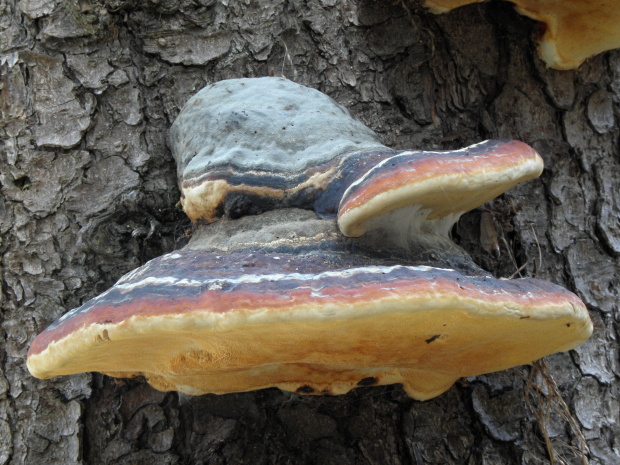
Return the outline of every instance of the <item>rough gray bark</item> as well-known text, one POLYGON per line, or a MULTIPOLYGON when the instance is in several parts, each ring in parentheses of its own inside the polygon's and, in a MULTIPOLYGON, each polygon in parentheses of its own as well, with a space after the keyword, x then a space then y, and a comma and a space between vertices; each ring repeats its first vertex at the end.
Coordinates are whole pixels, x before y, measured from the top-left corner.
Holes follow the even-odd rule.
POLYGON ((554 449, 556 463, 620 463, 620 386, 618 285, 620 280, 620 160, 618 119, 620 115, 620 52, 611 52, 591 59, 577 71, 548 71, 533 52, 536 23, 518 16, 507 3, 472 5, 443 16, 431 16, 413 4, 367 0, 247 0, 121 1, 0 0, 0 141, 1 322, 0 331, 0 464, 274 463, 529 464, 550 462, 544 435, 554 449), (165 142, 167 130, 183 103, 203 85, 220 79, 278 74, 325 92, 347 107, 395 148, 454 148, 489 138, 518 138, 534 146, 547 162, 541 179, 517 187, 491 204, 502 255, 495 260, 479 244, 480 210, 463 217, 454 234, 484 268, 506 277, 525 264, 522 274, 550 280, 576 291, 589 307, 596 330, 589 343, 570 353, 548 357, 545 364, 466 379, 432 402, 412 402, 397 386, 358 389, 342 397, 306 397, 274 390, 223 396, 184 397, 155 391, 139 380, 119 381, 91 373, 39 382, 24 367, 31 338, 64 312, 101 292, 127 271, 185 242, 191 226, 177 206, 175 167, 165 142), (547 373, 551 373, 574 421, 566 418, 547 373), (578 453, 581 434, 590 451, 578 453))

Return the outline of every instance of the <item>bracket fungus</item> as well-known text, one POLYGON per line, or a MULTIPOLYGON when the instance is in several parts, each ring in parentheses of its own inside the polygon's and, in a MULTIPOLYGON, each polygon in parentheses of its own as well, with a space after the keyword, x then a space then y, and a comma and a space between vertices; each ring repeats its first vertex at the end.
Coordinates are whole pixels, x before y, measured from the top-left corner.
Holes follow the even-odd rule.
POLYGON ((119 377, 145 376, 155 388, 192 394, 237 392, 272 387, 308 394, 340 394, 358 386, 400 383, 411 397, 423 400, 442 394, 459 378, 528 363, 553 352, 570 350, 585 341, 593 330, 586 308, 577 296, 556 285, 535 279, 497 279, 475 266, 470 257, 448 238, 450 229, 460 216, 519 182, 539 176, 543 160, 531 147, 516 141, 487 141, 458 151, 396 151, 383 146, 373 132, 351 117, 347 110, 319 92, 277 77, 222 81, 209 86, 189 100, 171 129, 171 148, 177 161, 184 208, 199 227, 186 247, 153 260, 124 276, 109 290, 60 318, 33 341, 27 363, 32 375, 43 378, 94 370, 119 377))
MULTIPOLYGON (((586 59, 602 52, 620 47, 620 8, 617 2, 605 0, 511 0, 518 12, 542 23, 538 48, 540 57, 552 68, 563 70, 577 68, 586 59)), ((481 2, 485 0, 426 0, 425 3, 432 13, 443 13, 464 5, 481 2)))

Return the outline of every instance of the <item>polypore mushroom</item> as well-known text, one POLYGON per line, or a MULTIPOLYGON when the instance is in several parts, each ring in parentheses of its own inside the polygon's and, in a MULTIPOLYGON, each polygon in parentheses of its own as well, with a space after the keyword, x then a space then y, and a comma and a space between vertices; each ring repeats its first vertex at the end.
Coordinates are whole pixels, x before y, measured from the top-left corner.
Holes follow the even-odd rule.
MULTIPOLYGON (((620 9, 616 2, 604 0, 511 0, 518 12, 543 23, 542 34, 538 47, 540 56, 550 67, 558 69, 576 69, 585 59, 602 52, 620 47, 620 9)), ((466 4, 477 3, 483 0, 426 0, 425 4, 434 13, 443 13, 466 4)))
POLYGON ((341 394, 357 386, 401 383, 408 394, 417 399, 429 399, 445 391, 460 377, 495 371, 531 362, 547 354, 574 348, 588 338, 592 328, 586 308, 577 296, 555 285, 534 279, 507 280, 494 278, 478 268, 448 237, 448 228, 459 215, 522 180, 537 176, 542 167, 540 157, 530 147, 518 142, 490 141, 454 152, 397 152, 382 146, 372 132, 350 117, 347 111, 321 94, 280 78, 227 80, 208 87, 187 103, 172 130, 172 142, 185 204, 194 219, 205 219, 186 247, 153 260, 125 276, 108 291, 62 317, 36 338, 29 351, 28 366, 33 375, 43 378, 94 370, 120 377, 144 375, 155 388, 192 394, 240 392, 273 386, 305 394, 341 394), (310 125, 287 140, 283 116, 310 125), (330 124, 350 131, 321 128, 320 115, 330 114, 330 124), (310 108, 321 108, 313 119, 295 114, 310 108), (331 150, 325 143, 332 133, 338 150, 331 150), (403 233, 389 223, 408 225, 403 233), (269 115, 276 121, 261 121, 269 115))
POLYGON ((543 168, 542 160, 535 150, 523 143, 516 141, 486 141, 463 149, 444 152, 428 152, 408 151, 398 152, 385 158, 348 187, 339 205, 338 224, 344 235, 355 237, 360 236, 370 229, 381 228, 426 230, 447 236, 453 225, 463 213, 471 210, 496 197, 516 184, 539 176, 543 168), (400 210, 408 207, 413 210, 404 216, 400 210), (393 211, 397 214, 387 216, 393 211), (405 227, 402 219, 408 223, 405 227))
POLYGON ((189 100, 171 128, 170 141, 177 165, 182 192, 182 204, 185 212, 194 221, 201 219, 211 223, 224 214, 233 218, 287 206, 311 207, 318 199, 315 191, 323 191, 334 177, 341 176, 345 163, 352 155, 391 150, 381 144, 374 132, 350 116, 347 110, 322 93, 283 79, 259 78, 222 81, 203 89, 189 100))

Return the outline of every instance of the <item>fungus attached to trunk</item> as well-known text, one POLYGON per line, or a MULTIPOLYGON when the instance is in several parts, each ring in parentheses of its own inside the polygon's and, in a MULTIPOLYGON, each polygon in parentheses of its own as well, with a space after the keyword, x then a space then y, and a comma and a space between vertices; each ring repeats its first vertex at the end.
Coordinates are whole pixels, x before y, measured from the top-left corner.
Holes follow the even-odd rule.
POLYGON ((531 362, 550 353, 572 349, 588 338, 592 328, 585 305, 573 294, 556 285, 535 279, 499 280, 482 271, 448 238, 451 225, 465 211, 478 206, 518 182, 536 177, 542 169, 541 159, 530 147, 518 142, 490 141, 452 152, 394 151, 380 144, 374 134, 326 96, 280 78, 229 80, 208 87, 188 102, 172 129, 172 144, 186 208, 194 219, 204 220, 185 249, 162 256, 129 273, 108 291, 62 317, 36 338, 29 351, 28 366, 33 375, 43 378, 95 370, 118 377, 145 376, 153 387, 192 394, 237 392, 272 387, 308 394, 340 394, 358 386, 401 383, 408 394, 417 399, 429 399, 447 390, 459 377, 495 371, 531 362), (288 138, 282 118, 310 126, 288 138), (295 113, 314 109, 318 109, 312 119, 295 113), (329 128, 322 128, 322 114, 328 114, 329 128), (324 143, 333 138, 335 149, 324 143))
POLYGON ((309 208, 318 201, 317 192, 322 191, 352 163, 351 157, 391 150, 380 143, 376 134, 360 122, 350 116, 348 110, 316 90, 298 85, 288 80, 275 78, 257 78, 222 81, 204 88, 189 100, 171 128, 170 142, 177 165, 182 192, 181 202, 186 213, 193 221, 202 220, 213 222, 224 214, 234 218, 283 207, 300 206, 309 208))
MULTIPOLYGON (((539 42, 539 55, 550 67, 558 69, 575 69, 586 59, 599 53, 620 47, 620 9, 617 2, 606 0, 510 0, 519 13, 543 23, 542 32, 539 42)), ((484 0, 426 0, 426 4, 433 13, 443 13, 461 6, 479 2, 484 0)))
POLYGON ((453 225, 462 214, 473 209, 494 198, 518 183, 538 177, 543 169, 542 159, 532 148, 518 141, 486 141, 460 150, 441 152, 426 152, 404 151, 385 158, 348 187, 343 196, 339 206, 338 223, 343 234, 354 237, 362 235, 369 229, 380 228, 416 230, 424 229, 447 236, 453 225), (410 209, 406 213, 402 209, 410 209))

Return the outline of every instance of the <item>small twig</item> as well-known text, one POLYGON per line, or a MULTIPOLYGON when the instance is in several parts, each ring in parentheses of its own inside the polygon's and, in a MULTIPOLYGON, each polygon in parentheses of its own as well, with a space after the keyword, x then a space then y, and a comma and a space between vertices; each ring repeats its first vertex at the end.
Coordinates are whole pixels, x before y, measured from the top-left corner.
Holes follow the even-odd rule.
MULTIPOLYGON (((436 49, 435 48, 435 41, 433 32, 429 29, 425 27, 425 31, 429 34, 430 38, 431 53, 429 58, 422 60, 414 65, 419 66, 424 63, 430 60, 435 54, 436 49)), ((407 14, 413 29, 416 30, 417 26, 414 20, 414 17, 411 10, 407 4, 407 0, 400 0, 400 4, 407 14)))
POLYGON ((512 252, 512 251, 503 234, 502 233, 501 238, 514 265, 516 270, 517 270, 513 276, 514 277, 517 273, 521 277, 523 277, 520 272, 521 270, 512 252))
POLYGON ((290 56, 287 45, 281 37, 277 37, 283 45, 284 47, 285 52, 282 63, 281 72, 281 76, 286 78, 285 74, 284 73, 285 64, 287 57, 293 72, 293 80, 296 81, 297 75, 297 73, 294 67, 291 56, 290 56))
POLYGON ((530 263, 528 262, 527 262, 524 264, 515 271, 509 278, 509 279, 513 279, 518 273, 522 278, 522 276, 520 272, 524 270, 527 266, 530 263))
POLYGON ((556 413, 569 424, 570 430, 577 441, 578 447, 565 444, 575 455, 579 457, 582 465, 590 465, 587 456, 589 452, 586 441, 575 419, 572 415, 568 406, 562 397, 556 383, 543 360, 539 360, 533 363, 528 377, 517 371, 525 384, 524 395, 525 401, 537 422, 541 434, 545 443, 551 465, 560 465, 568 463, 559 457, 554 447, 547 429, 552 413, 556 413))
POLYGON ((540 244, 538 240, 536 232, 533 224, 530 224, 531 229, 533 233, 538 250, 539 258, 538 269, 542 269, 543 261, 542 252, 540 244))

